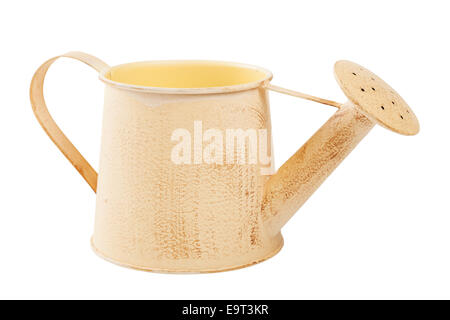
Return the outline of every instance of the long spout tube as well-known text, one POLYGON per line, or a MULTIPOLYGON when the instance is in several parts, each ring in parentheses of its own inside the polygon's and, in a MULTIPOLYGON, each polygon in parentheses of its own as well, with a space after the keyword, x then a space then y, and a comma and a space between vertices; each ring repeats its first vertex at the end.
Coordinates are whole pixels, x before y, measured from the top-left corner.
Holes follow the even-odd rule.
POLYGON ((266 184, 262 207, 262 212, 267 232, 271 235, 277 234, 286 223, 316 190, 322 183, 367 134, 376 123, 359 111, 351 102, 347 102, 288 160, 266 184))

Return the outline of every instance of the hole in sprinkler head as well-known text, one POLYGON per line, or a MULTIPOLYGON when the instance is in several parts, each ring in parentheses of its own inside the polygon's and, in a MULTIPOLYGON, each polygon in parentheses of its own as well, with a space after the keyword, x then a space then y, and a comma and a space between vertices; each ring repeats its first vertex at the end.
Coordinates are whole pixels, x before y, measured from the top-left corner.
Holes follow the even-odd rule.
POLYGON ((355 76, 357 75, 355 72, 351 73, 355 76))
POLYGON ((395 103, 393 100, 392 102, 393 106, 395 103))
POLYGON ((410 113, 409 110, 406 110, 407 113, 410 113))
POLYGON ((385 110, 384 106, 381 106, 381 109, 384 110, 385 110))
POLYGON ((404 118, 401 114, 400 117, 401 119, 405 119, 404 118))
POLYGON ((376 89, 374 87, 370 88, 374 91, 376 91, 376 89))
POLYGON ((365 89, 363 88, 360 89, 362 90, 360 91, 365 92, 365 89))

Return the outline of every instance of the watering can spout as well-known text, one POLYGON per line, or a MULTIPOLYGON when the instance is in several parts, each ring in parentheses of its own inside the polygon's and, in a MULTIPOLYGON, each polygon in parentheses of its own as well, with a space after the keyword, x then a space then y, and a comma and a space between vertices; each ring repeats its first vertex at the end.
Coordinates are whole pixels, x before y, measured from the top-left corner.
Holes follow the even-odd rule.
POLYGON ((263 219, 269 233, 275 235, 333 171, 374 126, 374 122, 349 104, 344 104, 293 156, 282 165, 275 175, 270 178, 265 186, 262 208, 263 219))
POLYGON ((413 135, 419 132, 419 123, 413 112, 402 98, 385 82, 367 69, 349 61, 338 61, 335 65, 335 76, 341 88, 349 99, 345 104, 339 105, 339 109, 298 151, 280 167, 276 174, 270 177, 265 186, 262 204, 262 217, 267 233, 272 236, 276 235, 286 223, 342 161, 347 156, 375 125, 379 124, 395 132, 405 135, 413 135))

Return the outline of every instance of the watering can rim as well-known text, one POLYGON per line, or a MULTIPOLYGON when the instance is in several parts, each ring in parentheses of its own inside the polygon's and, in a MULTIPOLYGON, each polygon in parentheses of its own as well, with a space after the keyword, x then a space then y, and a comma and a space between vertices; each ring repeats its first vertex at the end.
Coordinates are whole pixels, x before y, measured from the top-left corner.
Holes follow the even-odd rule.
POLYGON ((99 79, 106 84, 117 88, 132 91, 165 94, 178 94, 199 95, 208 94, 227 93, 244 91, 260 87, 268 83, 272 80, 273 76, 272 72, 262 67, 250 64, 227 61, 217 60, 189 59, 174 59, 172 60, 147 60, 124 63, 112 66, 99 72, 99 79), (108 73, 112 70, 110 69, 141 63, 157 64, 180 63, 205 63, 227 65, 242 68, 256 70, 264 74, 264 77, 258 80, 235 85, 211 87, 193 88, 180 88, 158 87, 154 87, 130 84, 125 83, 112 80, 108 78, 108 73))

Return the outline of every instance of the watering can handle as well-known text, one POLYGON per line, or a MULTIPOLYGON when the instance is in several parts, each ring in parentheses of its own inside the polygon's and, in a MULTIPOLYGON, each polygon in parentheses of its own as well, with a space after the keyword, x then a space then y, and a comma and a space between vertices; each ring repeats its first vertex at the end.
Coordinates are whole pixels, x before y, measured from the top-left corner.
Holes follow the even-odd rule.
POLYGON ((268 83, 264 87, 272 91, 297 97, 308 100, 323 104, 328 105, 335 107, 339 109, 342 105, 343 104, 334 101, 325 99, 296 91, 287 89, 268 83))
POLYGON ((37 119, 44 130, 50 138, 65 156, 72 164, 95 192, 97 187, 97 178, 98 174, 65 135, 54 121, 49 112, 46 105, 43 92, 44 79, 47 72, 52 63, 61 57, 67 57, 75 59, 85 63, 101 73, 106 72, 110 67, 105 63, 99 59, 88 54, 80 52, 70 52, 50 59, 40 66, 35 73, 31 82, 30 89, 30 98, 33 111, 37 119))

